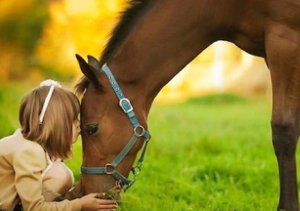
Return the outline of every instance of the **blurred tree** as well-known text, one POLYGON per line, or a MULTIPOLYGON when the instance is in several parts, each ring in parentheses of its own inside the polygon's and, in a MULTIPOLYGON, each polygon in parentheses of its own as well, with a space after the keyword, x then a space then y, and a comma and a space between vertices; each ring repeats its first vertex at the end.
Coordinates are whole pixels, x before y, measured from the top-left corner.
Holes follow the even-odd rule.
MULTIPOLYGON (((66 82, 72 81, 82 75, 74 55, 78 53, 85 57, 89 54, 98 57, 105 46, 108 37, 117 20, 120 13, 130 0, 45 0, 0 0, 0 82, 10 79, 25 79, 38 80, 49 77, 66 82)), ((237 91, 241 93, 261 93, 265 91, 268 77, 266 69, 262 62, 242 52, 235 46, 224 41, 210 46, 192 62, 173 80, 164 88, 158 97, 175 99, 182 99, 190 96, 215 92, 237 91), (251 83, 240 83, 242 77, 247 78, 251 83), (254 69, 258 71, 249 71, 254 69)))
POLYGON ((53 68, 48 68, 46 74, 55 74, 64 80, 72 80, 75 76, 75 78, 81 73, 75 58, 75 52, 85 56, 89 54, 98 57, 103 49, 108 35, 116 20, 118 13, 124 5, 125 0, 84 0, 62 0, 60 1, 52 1, 49 5, 50 20, 47 25, 44 31, 44 35, 36 51, 36 55, 40 62, 45 67, 51 67, 53 68), (56 72, 48 72, 53 70, 56 72))
POLYGON ((33 53, 42 35, 44 25, 48 18, 47 1, 39 0, 25 0, 21 1, 15 0, 2 0, 0 3, 0 54, 0 81, 15 79, 24 79, 24 76, 28 77, 28 74, 33 67, 37 65, 36 59, 33 53))

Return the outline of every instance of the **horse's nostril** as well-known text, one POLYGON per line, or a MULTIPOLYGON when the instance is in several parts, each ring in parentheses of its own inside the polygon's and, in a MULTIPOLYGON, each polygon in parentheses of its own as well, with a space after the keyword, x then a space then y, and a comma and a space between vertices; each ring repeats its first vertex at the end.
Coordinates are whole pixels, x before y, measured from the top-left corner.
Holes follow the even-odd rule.
POLYGON ((92 135, 97 132, 98 128, 98 124, 97 123, 93 123, 91 124, 87 124, 84 129, 85 133, 88 135, 92 135))

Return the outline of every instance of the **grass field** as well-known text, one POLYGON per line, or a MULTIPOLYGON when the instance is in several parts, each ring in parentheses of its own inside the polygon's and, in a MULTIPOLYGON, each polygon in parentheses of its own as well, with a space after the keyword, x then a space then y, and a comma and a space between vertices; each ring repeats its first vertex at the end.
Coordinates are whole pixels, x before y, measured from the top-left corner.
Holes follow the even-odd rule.
MULTIPOLYGON (((199 210, 217 211, 238 210, 244 211, 249 210, 262 211, 275 210, 278 198, 278 179, 277 166, 271 142, 270 121, 271 104, 269 100, 261 98, 257 99, 245 99, 226 94, 200 98, 195 98, 185 103, 169 105, 154 105, 151 110, 148 123, 152 136, 142 171, 133 187, 123 194, 123 202, 118 210, 131 211, 159 211, 163 210, 172 211, 199 210)), ((18 104, 21 97, 28 90, 28 86, 19 86, 1 85, 0 96, 0 137, 8 135, 18 126, 18 104)), ((79 140, 74 147, 74 159, 66 162, 74 171, 77 179, 79 176, 79 168, 81 161, 81 144, 79 140)))

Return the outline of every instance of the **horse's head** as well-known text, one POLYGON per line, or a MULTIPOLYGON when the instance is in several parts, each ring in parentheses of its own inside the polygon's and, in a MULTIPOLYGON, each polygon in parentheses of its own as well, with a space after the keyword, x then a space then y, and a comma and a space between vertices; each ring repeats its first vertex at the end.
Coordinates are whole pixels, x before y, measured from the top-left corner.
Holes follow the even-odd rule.
MULTIPOLYGON (((125 187, 130 186, 132 181, 127 178, 132 169, 137 154, 140 149, 145 146, 150 137, 149 133, 146 129, 146 116, 143 109, 142 103, 135 95, 129 86, 121 82, 120 85, 114 77, 107 65, 102 66, 95 58, 88 56, 88 63, 77 54, 77 59, 81 69, 85 77, 85 89, 82 100, 81 109, 81 121, 83 145, 83 156, 82 173, 80 181, 83 194, 94 192, 109 192, 112 188, 125 187)), ((140 168, 143 158, 143 153, 137 163, 138 167, 133 171, 135 175, 140 168)))

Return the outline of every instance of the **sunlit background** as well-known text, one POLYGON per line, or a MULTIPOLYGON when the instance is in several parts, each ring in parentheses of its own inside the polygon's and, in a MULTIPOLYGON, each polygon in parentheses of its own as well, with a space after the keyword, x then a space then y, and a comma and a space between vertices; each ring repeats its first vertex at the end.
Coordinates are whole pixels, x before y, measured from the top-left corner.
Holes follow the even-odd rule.
MULTIPOLYGON (((36 0, 1 0, 0 5, 0 83, 17 82, 26 82, 35 85, 42 79, 49 78, 73 84, 82 76, 74 55, 78 53, 84 56, 91 55, 99 57, 109 37, 110 32, 118 19, 120 13, 126 6, 126 0, 50 0, 46 1, 36 0)), ((218 42, 208 48, 173 79, 161 92, 157 98, 156 102, 175 102, 186 99, 191 96, 205 95, 207 94, 229 92, 245 96, 254 96, 258 95, 269 96, 270 90, 269 73, 262 59, 250 55, 241 51, 232 44, 224 42, 218 42)))

